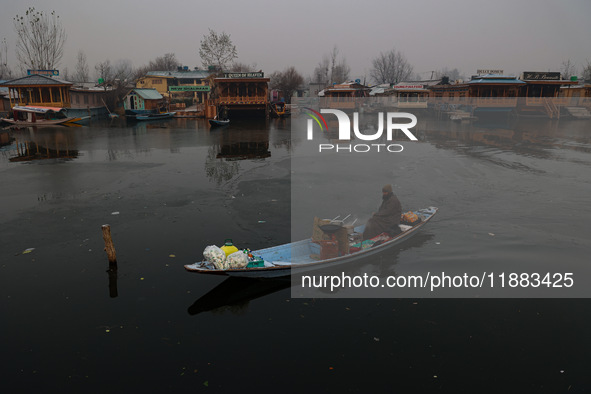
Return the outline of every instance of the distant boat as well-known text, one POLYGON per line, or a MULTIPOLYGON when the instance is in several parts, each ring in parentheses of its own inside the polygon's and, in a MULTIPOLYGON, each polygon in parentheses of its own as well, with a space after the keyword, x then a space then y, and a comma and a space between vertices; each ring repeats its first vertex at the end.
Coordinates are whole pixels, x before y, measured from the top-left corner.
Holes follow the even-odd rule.
POLYGON ((72 125, 76 123, 90 118, 89 116, 85 117, 70 117, 66 116, 64 108, 54 107, 32 106, 16 106, 11 109, 15 117, 11 118, 1 118, 0 120, 13 126, 39 126, 72 125))
POLYGON ((177 112, 164 112, 160 113, 155 113, 139 114, 135 116, 135 119, 139 121, 165 119, 172 118, 175 114, 177 112))
POLYGON ((217 127, 225 126, 229 124, 230 122, 230 120, 228 119, 220 120, 213 118, 215 119, 209 119, 209 122, 212 128, 217 127))
POLYGON ((279 118, 283 118, 287 117, 291 114, 286 105, 285 102, 279 101, 275 101, 270 103, 270 116, 272 117, 279 118))

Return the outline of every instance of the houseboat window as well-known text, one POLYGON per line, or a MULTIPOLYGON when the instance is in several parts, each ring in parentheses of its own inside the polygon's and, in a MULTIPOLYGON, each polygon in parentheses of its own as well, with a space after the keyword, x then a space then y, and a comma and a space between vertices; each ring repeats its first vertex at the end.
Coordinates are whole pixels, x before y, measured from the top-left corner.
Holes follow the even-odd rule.
POLYGON ((84 95, 84 104, 88 104, 88 95, 84 95))
POLYGON ((152 82, 153 85, 160 84, 162 84, 162 80, 160 79, 154 79, 152 82))

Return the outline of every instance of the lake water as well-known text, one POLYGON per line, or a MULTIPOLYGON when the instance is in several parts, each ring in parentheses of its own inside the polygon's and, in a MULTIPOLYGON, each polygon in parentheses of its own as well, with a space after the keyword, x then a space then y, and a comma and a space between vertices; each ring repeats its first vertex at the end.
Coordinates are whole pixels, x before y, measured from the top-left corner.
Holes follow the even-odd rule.
MULTIPOLYGON (((236 245, 257 249, 308 236, 313 216, 332 217, 347 212, 364 221, 379 205, 381 184, 392 183, 405 210, 434 205, 441 211, 418 235, 394 249, 351 269, 355 272, 402 275, 444 268, 450 272, 505 270, 566 272, 571 269, 586 273, 589 248, 591 129, 589 121, 527 119, 469 125, 423 117, 416 128, 418 143, 404 143, 405 153, 378 158, 369 173, 354 155, 331 155, 331 161, 306 161, 315 146, 292 132, 292 120, 236 121, 226 129, 210 130, 205 121, 180 119, 128 125, 123 121, 93 123, 89 127, 28 129, 1 132, 0 165, 0 301, 3 360, 0 386, 7 392, 127 392, 132 390, 194 392, 396 392, 450 391, 455 392, 589 392, 590 306, 585 285, 576 298, 560 299, 560 291, 525 294, 475 292, 440 295, 467 299, 409 297, 405 293, 339 295, 353 298, 329 299, 326 290, 311 298, 293 298, 289 281, 233 280, 187 273, 182 265, 200 260, 204 247, 231 238, 236 245), (117 252, 118 271, 110 274, 100 226, 109 223, 117 252)), ((587 283, 582 275, 574 283, 587 283)))

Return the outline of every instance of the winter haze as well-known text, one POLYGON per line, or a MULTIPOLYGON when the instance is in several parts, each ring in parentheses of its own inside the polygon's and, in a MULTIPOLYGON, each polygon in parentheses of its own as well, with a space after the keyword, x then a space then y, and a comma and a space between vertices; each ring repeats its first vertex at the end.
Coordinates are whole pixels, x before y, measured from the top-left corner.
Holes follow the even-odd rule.
POLYGON ((70 74, 75 70, 77 51, 82 50, 86 53, 92 76, 96 63, 109 59, 113 63, 128 59, 136 68, 165 53, 175 53, 181 63, 190 67, 202 66, 198 54, 199 42, 209 29, 230 34, 238 52, 238 63, 253 64, 268 73, 293 65, 305 76, 309 76, 322 57, 337 46, 351 68, 351 75, 357 78, 369 77, 372 59, 381 52, 395 48, 403 53, 421 77, 428 78, 433 70, 458 68, 467 77, 479 69, 502 69, 509 74, 517 74, 523 71, 560 71, 562 63, 570 59, 579 71, 591 57, 591 0, 572 0, 561 2, 543 0, 451 1, 428 0, 406 1, 294 1, 290 2, 257 0, 231 2, 126 0, 79 1, 75 2, 63 0, 37 1, 3 0, 0 9, 0 39, 7 38, 9 66, 16 68, 15 44, 16 40, 12 20, 15 15, 22 15, 29 6, 48 12, 54 9, 59 16, 68 36, 60 70, 68 67, 70 74))

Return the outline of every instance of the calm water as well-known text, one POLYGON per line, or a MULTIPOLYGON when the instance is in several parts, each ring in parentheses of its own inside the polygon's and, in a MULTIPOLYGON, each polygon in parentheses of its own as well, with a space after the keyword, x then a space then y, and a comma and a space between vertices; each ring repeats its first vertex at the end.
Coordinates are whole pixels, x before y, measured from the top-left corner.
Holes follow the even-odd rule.
MULTIPOLYGON (((482 392, 485 388, 503 392, 589 392, 590 308, 588 299, 347 299, 291 298, 289 281, 250 281, 203 277, 185 272, 182 265, 199 259, 204 246, 232 238, 235 244, 256 249, 291 241, 291 207, 326 217, 347 212, 364 220, 377 208, 382 180, 390 178, 405 209, 436 205, 442 210, 419 236, 358 268, 367 272, 407 274, 416 268, 483 269, 493 266, 503 270, 521 264, 559 270, 562 264, 584 267, 589 251, 591 132, 589 122, 530 120, 508 123, 483 122, 474 126, 423 119, 417 127, 421 142, 404 146, 408 155, 391 157, 368 176, 351 178, 343 169, 342 157, 335 157, 334 167, 292 161, 292 157, 306 157, 308 147, 302 139, 292 135, 290 121, 235 122, 225 130, 211 131, 203 120, 175 120, 128 126, 123 122, 94 124, 89 127, 22 130, 2 134, 0 212, 0 300, 3 363, 0 384, 6 392, 127 392, 132 390, 194 392, 395 392, 482 392), (110 276, 100 226, 110 223, 118 257, 118 273, 110 276), (326 174, 334 174, 331 201, 309 198, 327 187, 326 174)), ((292 236, 306 235, 309 222, 304 218, 292 236)))

